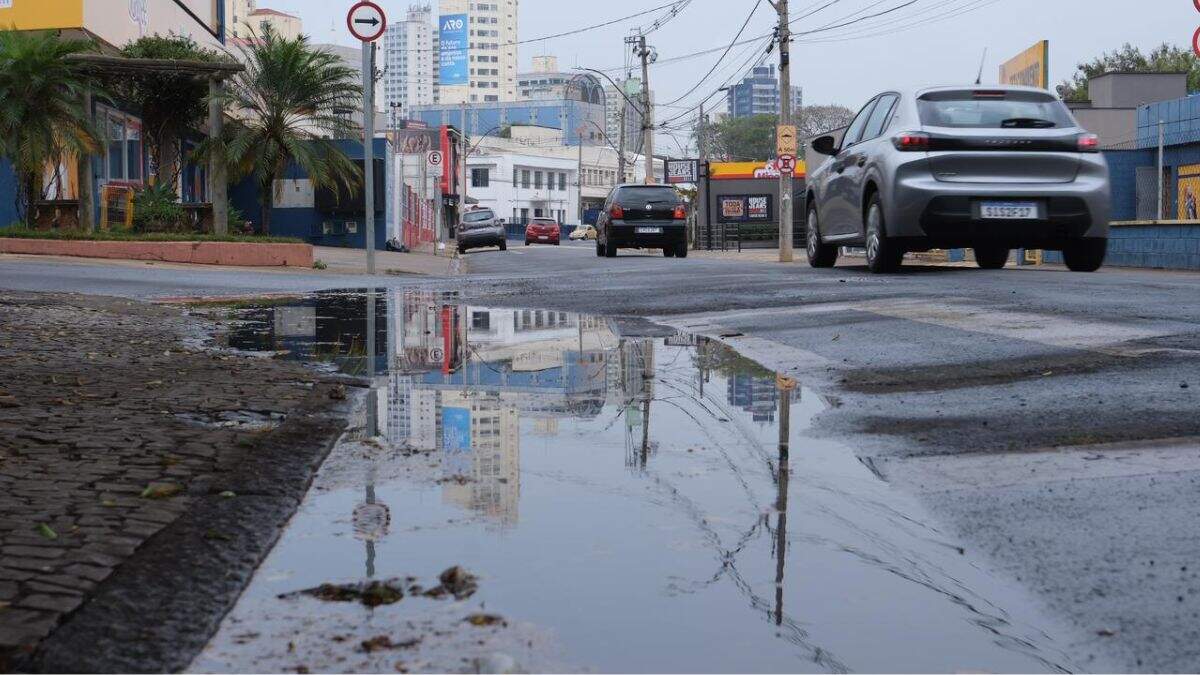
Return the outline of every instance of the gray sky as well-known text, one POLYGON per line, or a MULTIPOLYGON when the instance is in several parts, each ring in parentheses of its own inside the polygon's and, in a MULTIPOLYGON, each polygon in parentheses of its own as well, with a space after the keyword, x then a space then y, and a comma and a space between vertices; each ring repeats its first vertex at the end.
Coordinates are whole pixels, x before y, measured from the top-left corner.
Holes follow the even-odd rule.
MULTIPOLYGON (((912 1, 910 5, 851 26, 798 38, 793 51, 793 83, 804 86, 806 103, 839 103, 855 109, 879 89, 974 81, 984 47, 988 49, 983 81, 995 81, 999 63, 1041 39, 1050 39, 1052 82, 1068 77, 1077 63, 1128 42, 1146 49, 1164 42, 1188 46, 1200 20, 1191 0, 791 0, 793 18, 830 2, 834 4, 795 23, 793 31, 811 30, 860 18, 912 1)), ((660 61, 702 50, 727 46, 755 4, 755 0, 694 0, 673 19, 649 36, 649 43, 658 49, 660 61)), ((665 4, 669 0, 520 0, 519 37, 524 40, 592 25, 665 4)), ((624 65, 626 51, 622 39, 634 26, 651 24, 662 12, 578 35, 521 45, 518 52, 523 69, 535 54, 556 54, 564 68, 579 65, 604 69, 624 65)), ((307 32, 317 41, 353 44, 346 33, 344 15, 352 0, 260 0, 259 5, 300 14, 307 32)), ((656 101, 664 104, 689 91, 719 58, 720 52, 654 66, 650 73, 656 101)), ((710 78, 678 104, 689 108, 744 68, 737 68, 752 58, 749 45, 734 48, 710 78)), ((742 39, 770 33, 775 16, 767 0, 762 0, 742 39)), ((379 0, 390 16, 403 16, 410 0, 379 0)), ((664 108, 657 112, 659 119, 684 110, 664 108)))

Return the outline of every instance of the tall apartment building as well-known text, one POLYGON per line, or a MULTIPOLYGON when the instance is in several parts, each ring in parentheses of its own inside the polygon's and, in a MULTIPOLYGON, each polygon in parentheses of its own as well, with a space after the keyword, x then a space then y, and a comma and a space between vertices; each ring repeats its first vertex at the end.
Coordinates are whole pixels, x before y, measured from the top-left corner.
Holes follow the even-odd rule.
MULTIPOLYGON (((749 76, 730 88, 728 99, 728 114, 733 117, 744 117, 762 114, 778 114, 780 110, 780 86, 774 64, 770 65, 755 67, 749 76)), ((794 85, 791 92, 793 111, 803 104, 802 88, 794 85)))
POLYGON ((435 31, 431 5, 410 5, 406 17, 402 20, 390 22, 383 40, 382 60, 383 78, 381 109, 388 111, 397 103, 403 115, 407 115, 410 106, 432 104, 434 100, 435 66, 435 31))
POLYGON ((489 2, 476 2, 472 0, 441 0, 439 6, 438 29, 440 41, 439 77, 435 97, 439 104, 452 104, 482 102, 513 101, 517 99, 517 24, 518 0, 493 0, 489 2), (447 36, 453 36, 456 42, 465 43, 465 48, 455 51, 453 42, 447 40, 447 36), (461 25, 456 21, 466 19, 461 25))
MULTIPOLYGON (((626 148, 633 152, 639 151, 642 143, 641 139, 643 119, 641 101, 641 79, 633 77, 619 82, 621 90, 608 85, 605 89, 605 120, 606 134, 613 144, 619 144, 621 112, 624 107, 624 116, 626 140, 626 148)), ((653 92, 651 92, 651 105, 653 105, 653 92)))
POLYGON ((226 29, 226 35, 231 37, 246 38, 250 37, 249 24, 250 16, 257 8, 256 0, 224 0, 224 14, 226 29))

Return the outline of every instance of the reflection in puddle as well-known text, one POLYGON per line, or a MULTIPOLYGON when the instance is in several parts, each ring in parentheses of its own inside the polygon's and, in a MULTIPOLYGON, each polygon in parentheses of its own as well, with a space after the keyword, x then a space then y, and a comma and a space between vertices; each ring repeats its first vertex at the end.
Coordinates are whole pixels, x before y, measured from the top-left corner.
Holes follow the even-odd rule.
POLYGON ((208 648, 193 664, 194 670, 470 670, 489 669, 640 671, 1039 671, 1071 669, 1048 635, 1033 627, 1041 618, 1024 593, 980 571, 955 543, 927 526, 919 504, 893 491, 844 447, 803 433, 823 406, 815 396, 718 343, 686 335, 663 338, 626 337, 611 320, 559 312, 452 305, 432 293, 393 291, 321 294, 289 305, 240 310, 231 346, 327 364, 371 381, 359 427, 326 461, 300 511, 208 648), (296 595, 298 590, 375 578, 431 579, 456 564, 479 576, 477 593, 463 600, 412 595, 376 609, 296 595), (464 618, 484 614, 504 618, 484 625, 464 618), (359 647, 404 644, 403 650, 359 647))

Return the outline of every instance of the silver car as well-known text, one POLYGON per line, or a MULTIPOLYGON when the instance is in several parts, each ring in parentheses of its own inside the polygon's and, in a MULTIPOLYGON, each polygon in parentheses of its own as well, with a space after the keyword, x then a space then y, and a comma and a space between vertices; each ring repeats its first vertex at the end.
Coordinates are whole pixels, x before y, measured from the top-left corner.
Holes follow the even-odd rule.
POLYGON ((944 248, 973 248, 978 266, 989 270, 1004 267, 1012 248, 1062 250, 1065 264, 1073 271, 1095 271, 1103 265, 1109 231, 1110 196, 1108 164, 1098 150, 1098 137, 1080 128, 1066 106, 1049 92, 1025 86, 973 86, 885 92, 872 99, 855 117, 840 141, 832 135, 814 139, 811 150, 828 158, 814 170, 815 157, 810 156, 807 195, 807 257, 813 267, 833 267, 840 246, 865 246, 869 270, 878 273, 897 270, 905 252, 944 248))
POLYGON ((456 240, 458 251, 464 253, 471 248, 475 248, 487 246, 498 246, 501 251, 506 250, 506 236, 504 224, 498 220, 491 209, 479 208, 464 213, 456 233, 456 240))

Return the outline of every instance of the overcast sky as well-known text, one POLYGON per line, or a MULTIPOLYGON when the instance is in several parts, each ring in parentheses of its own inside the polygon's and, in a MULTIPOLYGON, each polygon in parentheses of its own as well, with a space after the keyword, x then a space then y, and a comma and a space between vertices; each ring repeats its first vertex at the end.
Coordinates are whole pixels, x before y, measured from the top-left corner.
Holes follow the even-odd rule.
MULTIPOLYGON (((839 103, 855 109, 879 89, 974 81, 984 47, 988 48, 983 81, 996 81, 999 63, 1041 39, 1050 40, 1052 82, 1071 76, 1076 63, 1129 42, 1146 50, 1165 41, 1188 46, 1200 18, 1191 0, 791 0, 793 18, 830 5, 794 23, 793 31, 801 32, 863 19, 858 23, 797 38, 793 52, 793 83, 804 87, 806 104, 839 103), (893 12, 872 18, 867 17, 897 7, 893 12)), ((649 36, 649 43, 657 49, 661 63, 650 70, 657 103, 667 103, 691 90, 722 54, 718 52, 672 62, 668 59, 707 49, 723 48, 730 43, 757 0, 692 0, 679 14, 649 36)), ((597 24, 665 4, 670 0, 520 0, 519 39, 525 40, 597 24)), ((633 27, 650 25, 663 11, 585 33, 520 45, 521 69, 527 68, 532 55, 557 54, 562 67, 620 68, 626 61, 624 38, 633 27)), ((346 33, 344 15, 352 0, 259 0, 259 5, 300 14, 306 31, 317 41, 354 44, 346 33)), ((750 45, 734 48, 709 78, 675 107, 659 109, 658 118, 682 113, 741 72, 753 55, 750 45)), ((775 15, 767 0, 761 1, 742 38, 756 37, 771 32, 775 15)), ((410 0, 379 0, 391 18, 405 14, 410 0)))

